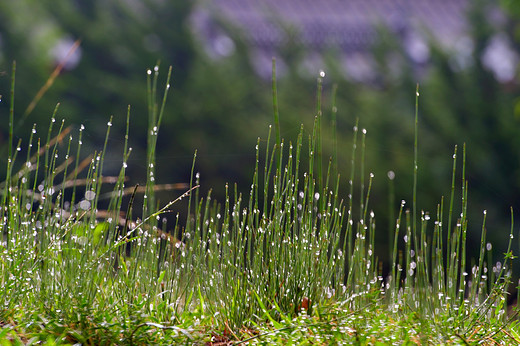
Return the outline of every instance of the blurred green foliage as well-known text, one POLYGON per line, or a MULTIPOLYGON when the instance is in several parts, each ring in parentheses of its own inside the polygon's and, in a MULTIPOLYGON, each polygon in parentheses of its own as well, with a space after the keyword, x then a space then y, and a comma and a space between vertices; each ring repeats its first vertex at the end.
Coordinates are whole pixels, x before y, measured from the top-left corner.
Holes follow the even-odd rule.
MULTIPOLYGON (((16 89, 16 135, 26 139, 34 122, 41 136, 45 132, 56 102, 61 102, 57 117, 76 127, 85 124, 85 141, 88 148, 98 148, 103 140, 107 121, 112 114, 116 133, 112 135, 110 156, 105 160, 106 175, 117 171, 122 161, 117 150, 121 149, 128 105, 132 106, 130 140, 134 149, 129 165, 132 182, 143 182, 147 118, 146 71, 160 61, 164 74, 168 65, 173 65, 173 84, 159 138, 157 157, 157 183, 187 182, 194 150, 198 150, 197 171, 201 172, 202 192, 214 187, 217 199, 222 196, 225 182, 238 182, 240 190, 247 191, 254 167, 256 138, 260 136, 265 141, 272 118, 270 82, 257 77, 250 62, 247 46, 237 41, 234 54, 221 60, 210 60, 191 35, 188 20, 192 2, 183 1, 32 1, 0 2, 0 93, 5 101, 0 103, 1 119, 7 118, 11 61, 17 60, 16 89), (61 74, 33 111, 24 119, 22 115, 57 64, 51 49, 67 37, 71 41, 81 39, 81 59, 77 67, 61 74)), ((388 184, 395 184, 396 195, 392 205, 397 209, 401 199, 411 202, 413 165, 413 126, 416 82, 420 80, 419 187, 419 208, 430 211, 433 218, 440 195, 449 196, 453 148, 458 145, 460 163, 463 143, 467 144, 467 167, 472 228, 479 235, 482 209, 487 209, 491 241, 504 243, 509 230, 509 207, 520 212, 520 111, 515 114, 515 104, 519 104, 517 82, 502 84, 481 63, 482 52, 498 30, 505 30, 519 51, 518 9, 514 2, 504 1, 511 14, 502 29, 487 25, 484 6, 475 6, 470 14, 470 35, 475 47, 464 70, 453 65, 451 53, 431 41, 431 63, 420 77, 398 41, 382 40, 374 49, 379 79, 376 85, 360 85, 344 78, 331 57, 324 86, 324 131, 330 133, 331 85, 338 83, 338 141, 340 168, 346 186, 350 162, 352 128, 359 117, 360 126, 368 130, 366 149, 366 173, 376 173, 370 202, 377 215, 381 242, 388 238, 388 184), (387 61, 398 56, 403 68, 396 77, 387 61), (396 173, 395 181, 388 182, 387 173, 390 169, 396 173)), ((282 137, 295 140, 302 121, 310 130, 316 110, 316 76, 303 76, 294 68, 290 68, 278 84, 282 137)), ((287 66, 297 66, 300 54, 284 54, 287 66)), ((0 143, 5 144, 8 124, 2 120, 0 143)), ((324 144, 326 158, 332 153, 330 135, 324 144)), ((480 238, 469 236, 470 242, 478 243, 480 238)))

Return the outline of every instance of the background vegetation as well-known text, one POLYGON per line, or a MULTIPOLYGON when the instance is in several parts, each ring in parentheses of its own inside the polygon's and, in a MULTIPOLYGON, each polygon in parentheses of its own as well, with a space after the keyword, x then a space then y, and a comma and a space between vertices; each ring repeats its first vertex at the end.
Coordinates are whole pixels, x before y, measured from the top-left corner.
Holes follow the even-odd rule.
MULTIPOLYGON (((20 1, 0 3, 0 92, 5 100, 9 92, 11 62, 17 59, 16 135, 29 134, 34 122, 40 135, 45 133, 49 117, 59 101, 58 119, 64 118, 77 129, 84 123, 84 142, 87 147, 99 148, 104 139, 104 125, 113 114, 114 132, 125 133, 127 105, 132 105, 130 127, 132 152, 127 173, 132 183, 145 181, 144 171, 146 137, 141 130, 147 126, 146 94, 144 90, 147 69, 157 62, 173 66, 172 93, 166 108, 157 151, 157 181, 166 183, 187 182, 193 153, 198 150, 197 169, 201 174, 201 190, 214 189, 214 197, 224 199, 225 182, 238 182, 239 190, 248 191, 255 155, 253 148, 258 136, 265 138, 272 119, 270 81, 258 79, 249 61, 247 47, 237 41, 237 48, 233 56, 216 61, 208 58, 192 36, 187 20, 191 9, 191 2, 169 2, 145 1, 136 9, 125 2, 95 0, 87 2, 20 1), (32 111, 23 114, 58 63, 52 50, 63 39, 80 40, 81 60, 77 66, 69 70, 65 69, 32 111)), ((520 135, 520 119, 517 82, 501 83, 482 65, 482 52, 495 34, 501 32, 513 41, 515 51, 519 51, 518 9, 514 2, 503 1, 507 16, 500 27, 490 25, 486 14, 490 1, 477 1, 469 15, 474 49, 464 70, 453 64, 453 55, 432 42, 430 48, 432 57, 427 69, 420 76, 408 63, 402 47, 388 39, 374 47, 381 79, 374 85, 360 85, 341 78, 332 58, 324 82, 323 106, 325 131, 331 120, 332 84, 338 83, 337 106, 338 150, 340 170, 348 167, 352 129, 358 117, 360 126, 369 130, 366 145, 366 165, 375 176, 371 206, 378 214, 378 242, 388 239, 389 216, 396 212, 401 199, 411 200, 414 89, 417 81, 421 82, 421 94, 425 95, 420 104, 420 136, 419 159, 421 170, 419 207, 434 212, 439 190, 450 185, 450 163, 445 159, 451 157, 454 145, 466 143, 468 150, 469 211, 477 224, 469 226, 470 242, 479 243, 479 216, 484 208, 488 211, 488 223, 497 230, 488 238, 502 248, 509 228, 509 207, 520 210, 520 135), (405 67, 397 76, 386 64, 390 54, 399 57, 405 67), (395 181, 389 182, 387 176, 389 169, 395 172, 395 181), (388 194, 392 183, 395 194, 388 194), (394 211, 389 211, 389 197, 394 211)), ((301 123, 312 124, 316 102, 316 77, 290 70, 278 84, 282 134, 287 139, 296 139, 301 123)), ((118 174, 121 158, 108 156, 105 161, 106 174, 118 174)), ((7 123, 2 121, 0 143, 6 145, 7 123)), ((331 141, 324 138, 324 158, 332 153, 331 141)), ((7 115, 7 102, 0 102, 2 119, 7 115)), ((111 138, 112 148, 123 147, 123 142, 111 138)), ((297 64, 298 55, 294 54, 288 65, 297 64)), ((158 196, 166 201, 171 196, 158 196)))

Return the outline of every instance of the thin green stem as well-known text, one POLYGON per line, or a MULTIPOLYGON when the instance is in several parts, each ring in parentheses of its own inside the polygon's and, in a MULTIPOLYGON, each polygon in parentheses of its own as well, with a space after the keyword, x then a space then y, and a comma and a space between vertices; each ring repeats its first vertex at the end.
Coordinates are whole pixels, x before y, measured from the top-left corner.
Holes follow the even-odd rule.
POLYGON ((277 146, 280 147, 281 144, 280 129, 279 113, 278 106, 277 85, 276 78, 276 60, 273 56, 272 63, 272 90, 273 110, 275 130, 275 137, 277 146))

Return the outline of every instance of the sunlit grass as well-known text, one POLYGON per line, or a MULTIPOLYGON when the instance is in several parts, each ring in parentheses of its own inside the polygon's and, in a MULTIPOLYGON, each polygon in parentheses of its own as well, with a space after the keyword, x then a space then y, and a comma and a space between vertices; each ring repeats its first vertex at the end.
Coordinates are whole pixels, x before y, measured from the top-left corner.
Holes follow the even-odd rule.
POLYGON ((457 147, 454 151, 451 194, 447 203, 441 195, 436 212, 417 211, 418 147, 418 117, 415 113, 414 177, 412 209, 403 201, 399 206, 391 244, 390 273, 383 277, 375 243, 376 215, 370 208, 370 192, 375 177, 365 167, 366 130, 354 126, 350 170, 344 178, 338 174, 335 121, 338 110, 332 106, 334 152, 325 165, 322 148, 322 84, 318 78, 316 117, 309 136, 302 128, 294 144, 280 137, 275 77, 273 73, 274 137, 257 143, 255 168, 250 189, 246 195, 234 185, 226 185, 226 199, 214 202, 210 193, 202 198, 198 190, 199 173, 191 166, 191 183, 170 202, 158 207, 154 191, 174 186, 155 184, 155 150, 169 87, 170 69, 161 98, 158 94, 159 67, 148 71, 149 117, 146 186, 125 186, 126 167, 131 151, 128 145, 129 108, 120 171, 116 177, 103 176, 103 165, 112 123, 109 119, 103 149, 85 156, 81 151, 83 125, 76 133, 55 120, 60 111, 57 106, 43 142, 35 129, 25 147, 12 145, 11 131, 6 179, 1 185, 2 237, 0 263, 0 340, 13 343, 82 344, 159 344, 221 342, 254 343, 354 343, 367 344, 520 343, 515 310, 509 312, 506 302, 514 255, 510 244, 501 267, 491 265, 491 245, 486 242, 486 216, 483 212, 480 255, 470 272, 466 272, 467 196, 464 147, 461 166, 457 147), (187 218, 169 226, 161 215, 182 198, 188 200, 187 218), (134 197, 142 192, 144 199, 140 213, 134 197), (462 166, 462 181, 456 182, 457 167, 462 166), (107 209, 101 209, 99 201, 108 196, 107 209), (123 196, 130 200, 123 209, 123 196))

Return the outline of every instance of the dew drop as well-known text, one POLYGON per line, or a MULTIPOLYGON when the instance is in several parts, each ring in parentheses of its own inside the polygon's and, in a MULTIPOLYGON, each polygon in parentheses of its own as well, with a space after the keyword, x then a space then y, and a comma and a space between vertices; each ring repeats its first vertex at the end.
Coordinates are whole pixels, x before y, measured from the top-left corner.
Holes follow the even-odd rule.
POLYGON ((85 199, 89 201, 93 200, 95 198, 96 194, 94 191, 90 190, 85 192, 85 199))
POLYGON ((86 200, 82 200, 79 204, 79 208, 83 210, 88 210, 90 207, 90 202, 86 200))

